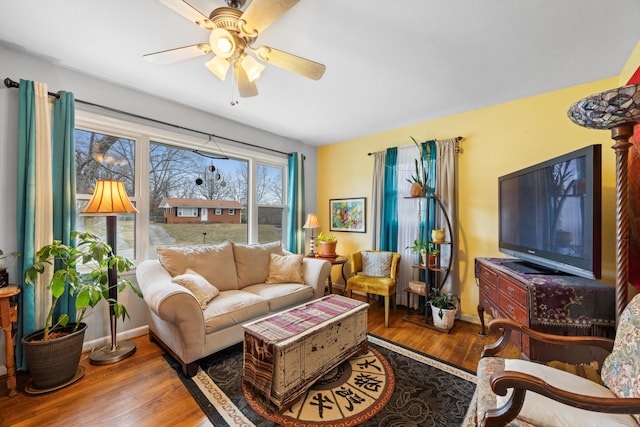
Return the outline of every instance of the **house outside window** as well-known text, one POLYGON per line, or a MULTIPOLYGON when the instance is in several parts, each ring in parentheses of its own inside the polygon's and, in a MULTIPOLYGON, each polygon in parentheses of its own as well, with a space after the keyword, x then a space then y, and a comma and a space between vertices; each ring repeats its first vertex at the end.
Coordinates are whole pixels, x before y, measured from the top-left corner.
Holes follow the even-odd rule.
POLYGON ((116 179, 124 181, 129 197, 140 213, 118 217, 118 253, 136 260, 156 258, 156 246, 169 245, 214 244, 228 240, 250 243, 282 240, 285 213, 283 197, 286 193, 286 176, 287 158, 219 144, 199 138, 149 126, 76 111, 76 156, 77 228, 106 236, 106 217, 82 217, 78 214, 91 197, 95 181, 99 179, 116 179), (196 205, 173 206, 173 217, 184 220, 168 223, 168 209, 160 206, 166 200, 197 201, 196 205), (268 221, 258 220, 265 206, 277 209, 276 218, 268 221), (195 152, 229 158, 222 160, 199 155, 195 152))

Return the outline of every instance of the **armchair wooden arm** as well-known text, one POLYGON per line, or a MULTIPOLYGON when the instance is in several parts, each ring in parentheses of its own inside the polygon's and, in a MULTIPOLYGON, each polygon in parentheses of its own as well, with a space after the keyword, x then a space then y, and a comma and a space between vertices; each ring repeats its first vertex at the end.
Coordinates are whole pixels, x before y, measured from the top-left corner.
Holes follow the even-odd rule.
POLYGON ((603 349, 608 352, 612 351, 614 341, 608 338, 589 336, 562 336, 544 333, 529 328, 517 322, 511 320, 498 318, 491 321, 489 325, 490 331, 495 332, 503 328, 503 334, 495 343, 485 346, 480 357, 494 356, 499 352, 503 350, 509 342, 512 331, 516 331, 536 340, 550 344, 561 345, 574 345, 591 346, 603 349))
POLYGON ((487 411, 481 425, 485 427, 503 426, 516 417, 522 408, 527 390, 531 391, 564 404, 582 409, 599 412, 622 414, 633 414, 640 413, 640 398, 606 398, 590 396, 571 392, 554 387, 543 380, 528 374, 511 371, 503 371, 492 375, 490 383, 495 394, 503 396, 507 394, 508 389, 513 388, 513 393, 505 406, 487 411))

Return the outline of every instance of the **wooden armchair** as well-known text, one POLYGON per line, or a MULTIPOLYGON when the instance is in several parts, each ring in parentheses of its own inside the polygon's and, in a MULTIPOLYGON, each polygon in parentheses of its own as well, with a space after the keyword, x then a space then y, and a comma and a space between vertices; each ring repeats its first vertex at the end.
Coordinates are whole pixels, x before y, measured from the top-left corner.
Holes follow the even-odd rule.
POLYGON ((545 425, 560 426, 640 426, 640 317, 640 294, 627 305, 620 319, 615 340, 597 337, 559 336, 538 332, 506 319, 494 319, 489 326, 493 332, 503 328, 503 334, 497 342, 484 348, 478 370, 476 421, 478 426, 540 426, 545 425), (518 332, 549 345, 561 345, 570 355, 573 364, 578 356, 584 356, 584 364, 596 360, 602 368, 600 374, 603 385, 577 375, 540 363, 516 359, 506 359, 495 356, 508 344, 512 331, 518 332))

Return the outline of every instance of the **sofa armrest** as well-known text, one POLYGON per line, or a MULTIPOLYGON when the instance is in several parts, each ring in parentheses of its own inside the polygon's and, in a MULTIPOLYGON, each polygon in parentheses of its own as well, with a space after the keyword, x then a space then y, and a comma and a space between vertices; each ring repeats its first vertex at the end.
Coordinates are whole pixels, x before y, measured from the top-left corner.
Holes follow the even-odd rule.
POLYGON ((136 267, 136 275, 139 287, 142 291, 145 301, 150 310, 161 319, 168 322, 188 325, 192 333, 200 329, 204 330, 204 316, 195 296, 186 288, 171 281, 171 276, 158 260, 145 260, 136 267))
POLYGON ((331 263, 325 260, 314 258, 303 258, 303 276, 305 284, 311 286, 314 290, 314 299, 320 298, 324 295, 325 283, 331 271, 331 263))

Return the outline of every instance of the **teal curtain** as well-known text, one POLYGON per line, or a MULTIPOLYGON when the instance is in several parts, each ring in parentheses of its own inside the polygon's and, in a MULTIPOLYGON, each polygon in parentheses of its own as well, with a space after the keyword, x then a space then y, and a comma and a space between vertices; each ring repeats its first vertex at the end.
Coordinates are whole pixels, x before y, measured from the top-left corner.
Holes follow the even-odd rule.
MULTIPOLYGON (((53 224, 53 238, 59 240, 68 245, 75 246, 75 242, 71 242, 71 232, 75 230, 76 222, 75 165, 75 145, 74 136, 75 122, 74 97, 72 93, 59 92, 60 98, 54 102, 52 128, 53 126, 52 140, 53 224)), ((68 292, 58 301, 54 315, 55 319, 63 314, 69 315, 70 321, 74 323, 76 314, 75 309, 75 297, 68 292)))
POLYGON ((287 221, 286 249, 295 254, 304 252, 304 242, 302 238, 301 228, 304 223, 304 208, 305 204, 304 189, 304 157, 298 153, 291 153, 288 162, 288 176, 287 221))
POLYGON ((398 191, 396 174, 397 154, 397 147, 387 149, 385 160, 384 183, 384 193, 383 200, 380 236, 380 250, 392 251, 396 252, 398 244, 398 191))
POLYGON ((24 272, 33 264, 35 251, 34 244, 36 190, 35 185, 35 100, 34 85, 32 81, 21 80, 19 91, 19 117, 17 199, 17 250, 22 255, 17 258, 17 267, 18 277, 14 280, 23 288, 18 300, 19 304, 16 341, 16 367, 22 370, 26 369, 26 362, 20 342, 23 336, 35 331, 35 291, 33 286, 24 286, 24 272))

